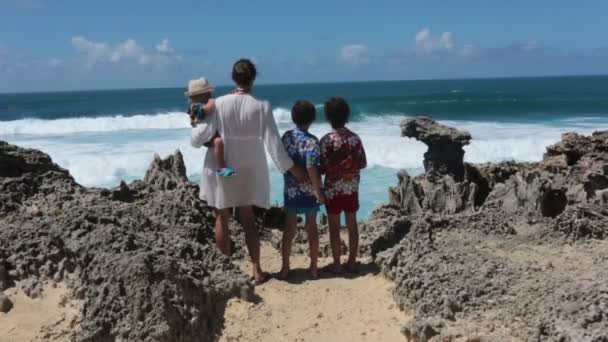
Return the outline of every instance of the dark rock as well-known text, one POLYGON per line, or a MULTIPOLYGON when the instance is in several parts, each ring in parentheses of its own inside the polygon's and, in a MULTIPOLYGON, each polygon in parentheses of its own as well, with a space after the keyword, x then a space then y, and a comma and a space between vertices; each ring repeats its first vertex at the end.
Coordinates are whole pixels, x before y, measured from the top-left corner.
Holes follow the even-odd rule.
MULTIPOLYGON (((464 164, 464 175, 460 178, 458 161, 462 156, 455 143, 454 159, 439 158, 440 151, 425 157, 426 174, 416 177, 400 171, 397 186, 389 189, 391 205, 382 207, 382 220, 371 219, 376 224, 362 226, 362 249, 367 250, 393 230, 394 222, 409 222, 408 232, 401 238, 390 238, 374 257, 383 274, 395 282, 394 297, 399 306, 414 311, 414 318, 402 330, 410 341, 479 340, 481 335, 489 341, 516 340, 557 341, 608 341, 608 258, 606 254, 608 231, 608 130, 588 136, 565 134, 559 143, 549 147, 543 161, 535 163, 464 164)), ((433 141, 438 136, 426 137, 427 132, 434 132, 435 123, 427 119, 403 122, 402 129, 405 135, 433 141)), ((441 135, 449 142, 458 135, 454 129, 441 135)), ((439 127, 438 132, 446 131, 446 127, 439 127)), ((470 140, 467 136, 461 145, 470 140)))
POLYGON ((438 123, 427 117, 420 117, 401 121, 401 126, 402 135, 407 137, 414 138, 424 143, 428 146, 428 150, 424 156, 424 166, 426 171, 429 176, 436 176, 451 175, 458 181, 462 181, 464 177, 464 166, 463 159, 465 151, 463 147, 469 143, 471 138, 470 134, 438 123))
POLYGON ((213 212, 198 196, 198 186, 188 182, 181 154, 177 153, 165 159, 156 158, 146 174, 145 180, 124 184, 114 190, 88 189, 76 184, 67 171, 59 168, 43 153, 0 143, 0 161, 10 160, 10 164, 1 163, 0 192, 0 263, 13 281, 21 281, 24 290, 31 296, 39 295, 40 281, 47 279, 66 282, 75 297, 83 300, 83 319, 74 339, 84 341, 213 341, 222 324, 224 307, 227 300, 236 295, 251 300, 254 290, 247 276, 218 251, 214 245, 213 212))
POLYGON ((434 337, 438 335, 445 325, 441 319, 430 319, 423 321, 415 321, 407 324, 402 330, 402 333, 406 336, 406 341, 411 342, 425 342, 429 341, 434 337))
POLYGON ((381 206, 373 210, 368 221, 360 226, 360 235, 359 252, 363 255, 370 255, 373 259, 379 253, 392 247, 399 243, 409 232, 412 225, 412 222, 406 218, 406 213, 402 211, 396 206, 381 206))
POLYGON ((1 292, 10 286, 9 274, 6 268, 5 261, 2 259, 0 259, 0 292, 1 292))
POLYGON ((554 229, 562 233, 568 238, 572 240, 577 240, 585 238, 604 239, 608 239, 608 208, 604 205, 587 205, 589 206, 570 207, 556 219, 553 225, 554 229))
POLYGON ((13 307, 13 304, 11 300, 2 293, 0 291, 0 312, 4 313, 8 313, 13 307))
POLYGON ((24 293, 27 296, 33 299, 35 299, 41 297, 43 293, 43 284, 37 279, 25 279, 21 284, 21 289, 24 293))

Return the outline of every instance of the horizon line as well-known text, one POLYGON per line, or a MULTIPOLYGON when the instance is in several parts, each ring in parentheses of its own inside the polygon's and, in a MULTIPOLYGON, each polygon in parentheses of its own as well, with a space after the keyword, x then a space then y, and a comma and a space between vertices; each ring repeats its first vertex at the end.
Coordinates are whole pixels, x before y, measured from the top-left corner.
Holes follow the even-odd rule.
MULTIPOLYGON (((364 83, 382 83, 405 82, 438 81, 478 80, 501 79, 537 79, 541 78, 584 77, 606 77, 608 74, 564 74, 562 75, 547 75, 525 76, 503 76, 493 77, 489 76, 471 77, 424 78, 408 79, 387 79, 383 80, 379 79, 373 80, 351 81, 330 81, 308 82, 274 83, 257 83, 256 86, 283 86, 306 85, 320 85, 364 83)), ((11 92, 0 92, 0 95, 14 95, 37 94, 71 93, 100 91, 98 92, 123 91, 148 90, 176 89, 181 88, 186 89, 186 86, 164 86, 160 87, 126 88, 100 88, 78 89, 52 90, 39 90, 28 92, 23 91, 11 92)), ((222 84, 215 86, 219 88, 234 86, 233 84, 222 84)))

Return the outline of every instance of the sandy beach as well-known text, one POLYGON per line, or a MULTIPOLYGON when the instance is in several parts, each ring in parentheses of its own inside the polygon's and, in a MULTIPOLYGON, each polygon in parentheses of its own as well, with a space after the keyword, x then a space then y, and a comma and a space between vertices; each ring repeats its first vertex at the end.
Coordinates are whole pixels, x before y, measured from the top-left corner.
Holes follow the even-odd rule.
POLYGON ((81 302, 69 298, 69 292, 64 283, 45 282, 38 298, 31 298, 24 293, 19 282, 16 286, 8 289, 3 292, 13 304, 13 308, 7 313, 0 313, 0 341, 7 342, 42 341, 66 342, 71 340, 72 332, 77 330, 81 307, 81 302))
MULTIPOLYGON (((309 259, 302 255, 294 255, 291 260, 292 274, 287 281, 273 279, 255 290, 260 299, 255 303, 247 302, 240 299, 229 300, 225 314, 225 327, 219 342, 252 341, 266 341, 270 342, 289 341, 334 341, 338 342, 389 341, 403 341, 403 336, 400 331, 408 316, 398 308, 391 296, 392 284, 377 273, 378 269, 364 260, 361 274, 343 277, 323 276, 316 280, 310 280, 307 270, 309 259)), ((280 253, 266 242, 262 247, 262 261, 269 271, 280 270, 280 253)), ((249 273, 249 263, 241 261, 240 265, 244 272, 249 273)), ((329 263, 329 259, 320 258, 320 266, 329 263)))

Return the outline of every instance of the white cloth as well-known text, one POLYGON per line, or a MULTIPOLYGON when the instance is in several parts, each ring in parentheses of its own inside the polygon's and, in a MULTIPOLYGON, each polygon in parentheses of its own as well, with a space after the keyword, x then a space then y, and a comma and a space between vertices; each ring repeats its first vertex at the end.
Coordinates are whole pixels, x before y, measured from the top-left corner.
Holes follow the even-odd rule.
POLYGON ((237 175, 231 178, 220 177, 216 173, 217 168, 212 148, 207 150, 201 180, 201 187, 200 198, 208 203, 212 207, 219 209, 252 205, 264 208, 270 208, 270 185, 268 165, 264 146, 280 172, 285 173, 293 166, 293 162, 289 157, 282 143, 270 104, 265 101, 261 101, 248 94, 232 94, 218 98, 215 103, 217 111, 204 120, 203 125, 197 125, 192 131, 191 143, 193 147, 200 147, 210 140, 209 132, 216 127, 224 142, 224 157, 228 166, 235 170, 237 175))

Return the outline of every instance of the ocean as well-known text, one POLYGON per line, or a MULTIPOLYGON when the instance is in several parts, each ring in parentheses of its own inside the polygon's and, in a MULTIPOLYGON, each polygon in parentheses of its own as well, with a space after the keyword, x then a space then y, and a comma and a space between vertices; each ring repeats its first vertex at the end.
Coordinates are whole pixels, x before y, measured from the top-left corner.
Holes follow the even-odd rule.
MULTIPOLYGON (((272 102, 274 115, 281 132, 291 128, 290 107, 296 99, 308 99, 317 105, 318 119, 310 131, 320 137, 331 129, 323 120, 322 104, 328 96, 343 96, 350 102, 353 113, 348 127, 361 136, 367 153, 369 167, 363 172, 360 192, 362 208, 359 217, 365 219, 376 205, 388 201, 388 187, 396 184, 398 169, 405 169, 413 175, 423 172, 422 160, 426 145, 400 136, 399 122, 404 118, 421 115, 429 116, 445 124, 471 132, 473 140, 466 148, 465 160, 471 162, 536 161, 541 159, 547 145, 557 142, 563 132, 589 133, 601 129, 608 129, 608 76, 446 80, 278 85, 260 85, 255 87, 255 96, 272 102)), ((183 88, 161 89, 113 90, 21 94, 0 94, 0 139, 18 145, 40 149, 49 154, 61 166, 68 169, 78 182, 86 186, 111 187, 118 185, 121 180, 130 181, 142 178, 155 152, 164 157, 179 148, 184 155, 189 177, 196 182, 200 177, 204 151, 189 146, 190 131, 183 88)), ((271 174, 273 202, 280 204, 282 200, 282 177, 273 167, 271 174)), ((232 88, 218 87, 216 96, 228 93, 232 88)))

